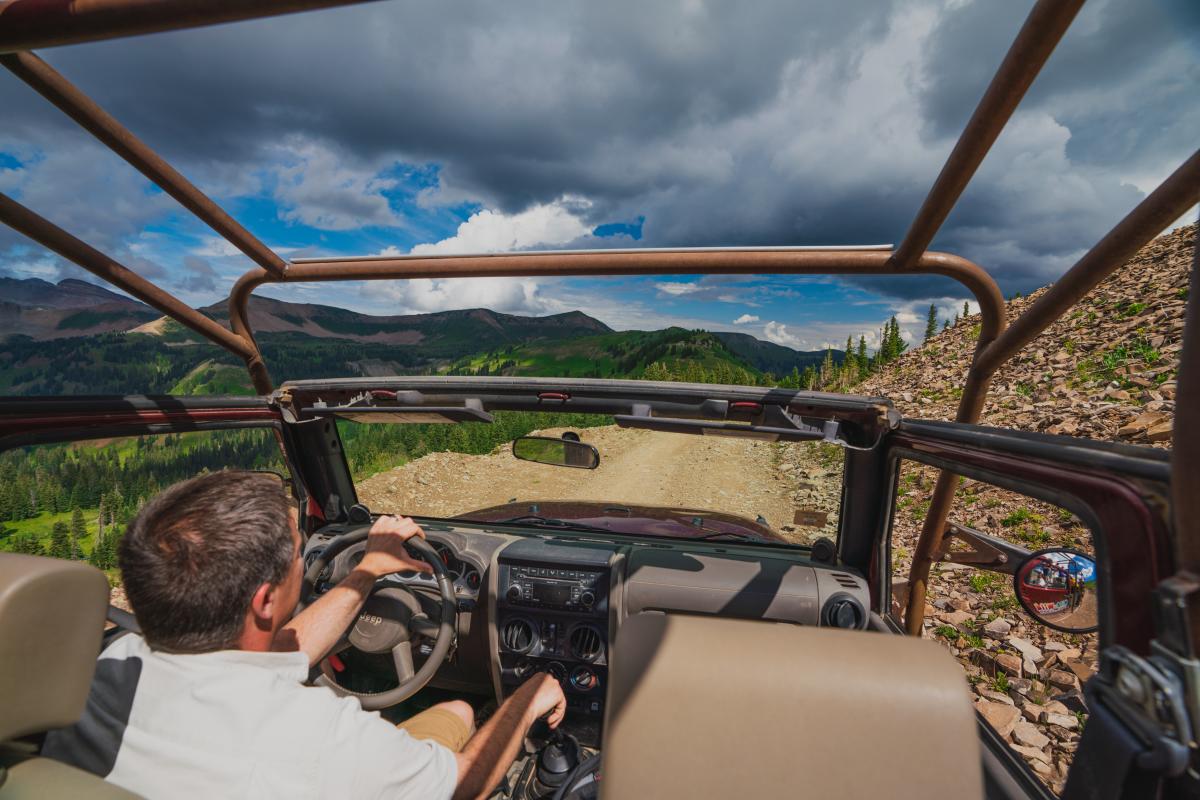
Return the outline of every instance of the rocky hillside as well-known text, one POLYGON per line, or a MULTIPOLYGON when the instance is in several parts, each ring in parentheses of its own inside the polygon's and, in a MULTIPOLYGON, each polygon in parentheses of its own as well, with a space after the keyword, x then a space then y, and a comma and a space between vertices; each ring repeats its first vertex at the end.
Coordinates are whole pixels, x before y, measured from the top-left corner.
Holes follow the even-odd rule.
MULTIPOLYGON (((997 373, 980 424, 1169 447, 1178 364, 1197 225, 1193 224, 1154 240, 997 373)), ((862 383, 860 393, 891 397, 904 416, 931 419, 952 419, 979 331, 980 316, 972 314, 862 383)), ((1018 317, 1044 290, 1008 302, 1008 318, 1018 317)))
MULTIPOLYGON (((1188 280, 1198 226, 1193 225, 1156 239, 998 373, 982 416, 982 424, 1162 447, 1170 447, 1188 280)), ((981 713, 1054 791, 1060 792, 1088 712, 1080 688, 1096 668, 1096 635, 1059 634, 1021 612, 1007 577, 945 562, 933 566, 925 613, 925 635, 943 643, 962 662, 981 713)), ((966 318, 865 381, 858 391, 891 397, 905 417, 952 420, 979 329, 978 315, 966 318)), ((1032 550, 1057 546, 1092 551, 1091 532, 1069 512, 978 481, 963 480, 949 519, 1032 550)), ((913 463, 902 467, 892 543, 895 606, 903 607, 908 571, 937 471, 913 463)), ((1009 319, 1021 314, 1044 290, 1008 303, 1009 319)))

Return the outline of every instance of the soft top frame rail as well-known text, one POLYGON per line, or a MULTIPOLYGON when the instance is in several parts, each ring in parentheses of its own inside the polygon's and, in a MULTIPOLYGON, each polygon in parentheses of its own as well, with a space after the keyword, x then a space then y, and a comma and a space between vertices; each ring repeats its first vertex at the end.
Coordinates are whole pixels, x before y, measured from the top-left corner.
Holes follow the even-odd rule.
MULTIPOLYGON (((269 282, 492 276, 722 273, 939 274, 954 278, 970 290, 981 307, 982 329, 957 412, 957 422, 977 422, 994 372, 1161 231, 1200 200, 1200 151, 1194 154, 1062 276, 1060 280, 1009 327, 999 288, 984 269, 958 256, 927 251, 930 244, 1002 130, 1083 4, 1083 0, 1038 0, 994 76, 900 245, 894 251, 785 249, 686 250, 564 254, 528 253, 438 258, 326 259, 290 263, 269 249, 152 150, 29 50, 352 4, 362 0, 9 0, 0 3, 0 62, 234 245, 257 265, 236 282, 229 299, 231 331, 10 198, 0 194, 0 221, 245 359, 257 392, 270 393, 273 385, 245 313, 252 289, 269 282)), ((1195 300, 1200 283, 1194 270, 1178 387, 1173 463, 1174 514, 1177 566, 1184 574, 1191 639, 1189 654, 1200 641, 1200 364, 1200 323, 1195 300)), ((906 627, 911 634, 920 634, 929 568, 941 545, 957 477, 941 473, 913 559, 906 627)))

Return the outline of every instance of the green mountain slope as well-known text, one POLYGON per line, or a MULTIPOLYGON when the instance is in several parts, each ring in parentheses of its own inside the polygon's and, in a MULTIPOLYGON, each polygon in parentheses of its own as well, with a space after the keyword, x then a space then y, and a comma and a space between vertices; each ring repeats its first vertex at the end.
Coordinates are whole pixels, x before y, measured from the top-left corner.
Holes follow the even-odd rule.
POLYGON ((511 375, 610 378, 642 378, 655 363, 681 375, 689 371, 727 374, 731 380, 741 378, 742 382, 757 383, 763 380, 763 372, 733 352, 715 334, 673 327, 660 331, 635 331, 615 332, 563 341, 541 341, 498 348, 457 360, 444 371, 451 374, 470 375, 511 375))
MULTIPOLYGON (((807 351, 798 351, 788 347, 758 339, 748 334, 733 332, 715 332, 714 335, 733 353, 759 370, 780 376, 790 373, 794 370, 802 371, 809 366, 816 368, 820 366, 825 356, 825 350, 807 351)), ((842 350, 832 350, 834 363, 841 363, 845 358, 842 350)))
MULTIPOLYGON (((256 334, 302 334, 317 338, 331 338, 401 346, 419 346, 426 358, 456 358, 478 349, 480 342, 519 343, 541 338, 565 339, 610 332, 607 325, 579 311, 541 317, 529 317, 505 314, 485 309, 472 309, 424 314, 384 316, 369 315, 331 306, 287 302, 264 297, 253 297, 249 307, 250 323, 256 334)), ((224 302, 199 309, 216 320, 227 323, 229 316, 224 302)))

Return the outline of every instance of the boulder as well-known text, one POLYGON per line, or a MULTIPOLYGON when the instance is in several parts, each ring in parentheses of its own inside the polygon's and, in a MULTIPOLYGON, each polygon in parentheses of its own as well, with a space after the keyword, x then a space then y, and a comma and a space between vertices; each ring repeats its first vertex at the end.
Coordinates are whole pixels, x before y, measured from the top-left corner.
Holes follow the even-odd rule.
POLYGON ((1089 679, 1095 673, 1095 669, 1092 665, 1077 659, 1063 659, 1064 664, 1078 679, 1081 683, 1089 679))
POLYGON ((1012 629, 1012 623, 1002 618, 998 618, 986 624, 983 629, 984 634, 986 637, 998 640, 1003 640, 1008 636, 1012 629))
POLYGON ((1043 661, 1045 657, 1041 650, 1030 641, 1021 637, 1011 636, 1007 640, 1007 645, 1018 651, 1024 659, 1037 663, 1043 661))
POLYGON ((937 615, 939 619, 947 624, 958 627, 970 622, 974 621, 974 616, 964 611, 959 610, 955 611, 944 612, 937 615))
POLYGON ((1172 427, 1173 423, 1170 421, 1166 421, 1147 429, 1145 433, 1146 439, 1150 442, 1158 442, 1167 441, 1172 438, 1172 427))
POLYGON ((1069 730, 1073 730, 1079 727, 1078 719, 1072 715, 1044 713, 1041 721, 1047 724, 1057 726, 1069 730))
POLYGON ((1036 748, 1013 744, 1012 749, 1022 755, 1028 760, 1038 761, 1045 764, 1050 764, 1051 760, 1050 756, 1040 749, 1036 748))
POLYGON ((976 700, 975 708, 1001 737, 1007 737, 1021 718, 1021 714, 1015 706, 983 700, 976 700))
POLYGON ((978 649, 973 649, 969 655, 970 662, 979 668, 983 674, 990 676, 994 675, 996 671, 996 667, 995 656, 987 651, 978 649))
POLYGON ((1078 684, 1076 676, 1071 672, 1051 669, 1047 675, 1047 679, 1050 684, 1061 689, 1068 690, 1077 688, 1078 684))
POLYGON ((1018 657, 1008 653, 999 653, 994 658, 995 664, 997 669, 1001 670, 1010 676, 1019 678, 1023 676, 1022 668, 1023 670, 1022 660, 1018 657))
POLYGON ((1035 724, 1025 721, 1019 721, 1014 726, 1012 732, 1014 740, 1019 744, 1039 749, 1043 748, 1050 743, 1050 738, 1040 732, 1035 724))

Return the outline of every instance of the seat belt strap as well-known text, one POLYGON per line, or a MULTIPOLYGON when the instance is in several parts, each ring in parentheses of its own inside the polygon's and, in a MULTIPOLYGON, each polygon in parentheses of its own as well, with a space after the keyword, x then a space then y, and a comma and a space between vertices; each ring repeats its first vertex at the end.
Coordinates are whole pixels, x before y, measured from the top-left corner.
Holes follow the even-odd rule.
POLYGON ((1061 800, 1158 800, 1161 796, 1162 784, 1161 775, 1151 773, 1137 767, 1137 758, 1148 749, 1094 693, 1090 693, 1089 714, 1061 800))

